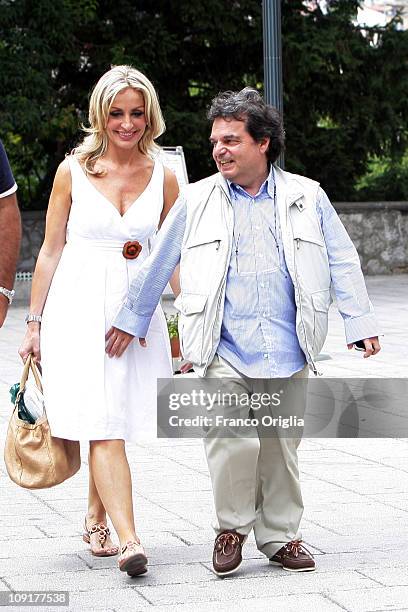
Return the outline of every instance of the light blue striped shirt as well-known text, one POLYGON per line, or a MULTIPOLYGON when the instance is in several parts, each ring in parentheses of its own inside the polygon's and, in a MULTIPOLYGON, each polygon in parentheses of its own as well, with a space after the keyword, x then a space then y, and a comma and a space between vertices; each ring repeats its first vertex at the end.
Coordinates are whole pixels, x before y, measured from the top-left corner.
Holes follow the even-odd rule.
MULTIPOLYGON (((253 377, 286 377, 301 369, 306 361, 298 342, 295 330, 296 309, 293 284, 286 267, 281 240, 278 210, 275 219, 273 170, 254 198, 239 187, 230 185, 231 200, 234 211, 234 231, 232 252, 229 264, 221 337, 218 352, 241 373, 253 377)), ((378 325, 367 292, 355 248, 335 210, 324 191, 319 187, 316 206, 327 250, 331 277, 339 311, 344 320, 347 343, 378 335, 378 325)), ((137 337, 146 337, 151 318, 169 279, 180 259, 186 224, 186 200, 181 196, 169 212, 157 237, 152 254, 147 259, 130 287, 128 296, 112 325, 137 337)))
POLYGON ((229 182, 230 195, 234 213, 234 230, 232 254, 228 270, 221 338, 217 352, 242 374, 252 378, 288 377, 303 368, 306 362, 304 354, 300 347, 296 332, 296 310, 293 284, 285 264, 278 213, 274 193, 275 183, 272 168, 270 174, 255 196, 251 196, 241 187, 229 182))

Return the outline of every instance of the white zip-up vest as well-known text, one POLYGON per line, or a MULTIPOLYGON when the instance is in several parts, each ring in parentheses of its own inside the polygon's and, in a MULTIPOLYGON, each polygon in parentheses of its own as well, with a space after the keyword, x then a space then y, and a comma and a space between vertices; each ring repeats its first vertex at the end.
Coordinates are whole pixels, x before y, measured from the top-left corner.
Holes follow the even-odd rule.
MULTIPOLYGON (((186 200, 187 219, 181 253, 180 270, 181 292, 175 302, 175 307, 180 310, 179 330, 182 352, 185 359, 194 363, 195 369, 200 376, 204 375, 216 352, 220 338, 224 305, 226 281, 231 252, 234 221, 228 186, 220 173, 186 187, 183 193, 186 200)), ((286 264, 294 286, 296 307, 296 331, 300 345, 311 368, 317 372, 314 360, 321 349, 327 334, 328 312, 331 301, 330 289, 331 281, 327 252, 316 208, 316 201, 319 184, 313 180, 275 168, 277 202, 286 264)))

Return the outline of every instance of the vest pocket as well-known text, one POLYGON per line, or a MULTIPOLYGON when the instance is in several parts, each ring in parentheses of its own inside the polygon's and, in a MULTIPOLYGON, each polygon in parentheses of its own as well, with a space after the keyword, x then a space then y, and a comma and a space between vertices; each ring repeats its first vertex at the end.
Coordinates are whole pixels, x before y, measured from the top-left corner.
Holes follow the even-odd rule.
POLYGON ((174 305, 180 310, 179 327, 180 344, 181 352, 184 358, 197 364, 201 364, 201 360, 203 341, 205 313, 205 309, 208 299, 207 295, 188 293, 182 293, 176 300, 174 305))
POLYGON ((320 247, 324 247, 324 243, 321 237, 321 236, 311 234, 313 233, 306 234, 308 233, 302 233, 302 235, 297 234, 299 235, 294 236, 295 243, 298 249, 301 247, 301 243, 310 243, 314 245, 318 245, 320 247))
POLYGON ((314 318, 313 325, 314 329, 313 334, 313 352, 316 357, 320 351, 326 338, 328 329, 328 312, 331 301, 330 291, 329 289, 323 290, 312 293, 311 296, 313 307, 313 314, 314 318))
POLYGON ((211 293, 211 288, 217 280, 218 275, 223 273, 219 263, 223 261, 224 253, 226 246, 226 241, 219 238, 201 236, 201 237, 194 236, 182 250, 181 254, 180 269, 180 279, 183 295, 182 299, 187 309, 196 308, 191 304, 195 304, 198 298, 191 298, 186 296, 197 295, 205 296, 211 293))

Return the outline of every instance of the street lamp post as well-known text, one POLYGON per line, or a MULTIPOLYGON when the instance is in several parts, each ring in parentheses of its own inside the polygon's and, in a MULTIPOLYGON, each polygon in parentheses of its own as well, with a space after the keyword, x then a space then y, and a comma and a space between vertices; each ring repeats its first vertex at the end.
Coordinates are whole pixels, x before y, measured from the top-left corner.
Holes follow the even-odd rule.
MULTIPOLYGON (((262 4, 263 12, 263 40, 264 62, 264 89, 266 102, 276 107, 283 114, 282 64, 281 18, 281 0, 263 0, 262 4)), ((277 162, 282 169, 284 166, 284 158, 282 153, 277 162)))

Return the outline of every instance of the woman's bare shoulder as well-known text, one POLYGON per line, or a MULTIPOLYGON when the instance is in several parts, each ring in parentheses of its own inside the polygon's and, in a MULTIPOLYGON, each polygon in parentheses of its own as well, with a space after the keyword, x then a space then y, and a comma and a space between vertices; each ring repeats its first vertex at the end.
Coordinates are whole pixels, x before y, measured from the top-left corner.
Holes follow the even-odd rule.
POLYGON ((70 183, 71 179, 71 175, 70 164, 67 156, 59 165, 56 172, 55 178, 61 181, 65 181, 69 180, 70 183))
POLYGON ((173 171, 167 167, 165 165, 164 167, 164 182, 165 190, 168 190, 172 192, 177 192, 179 191, 179 187, 177 179, 173 171))
POLYGON ((70 196, 72 182, 71 177, 71 172, 69 162, 66 157, 59 165, 56 172, 53 185, 53 194, 63 195, 70 196))

